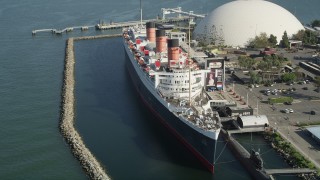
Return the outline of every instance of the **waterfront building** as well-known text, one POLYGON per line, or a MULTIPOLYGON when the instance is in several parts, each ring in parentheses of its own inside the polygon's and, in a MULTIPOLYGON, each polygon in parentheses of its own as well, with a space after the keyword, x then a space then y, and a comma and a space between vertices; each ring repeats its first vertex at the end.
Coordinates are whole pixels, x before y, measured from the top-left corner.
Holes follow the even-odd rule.
POLYGON ((282 7, 271 2, 262 0, 239 0, 227 3, 215 9, 196 26, 194 33, 195 38, 199 41, 203 41, 206 43, 218 45, 224 45, 238 47, 243 47, 247 45, 249 40, 254 38, 262 33, 266 33, 268 37, 272 34, 277 37, 277 41, 280 42, 285 31, 286 31, 289 37, 304 28, 298 19, 291 13, 282 7))
POLYGON ((320 126, 312 126, 314 127, 309 127, 305 129, 310 133, 310 134, 312 138, 314 138, 320 145, 320 126))

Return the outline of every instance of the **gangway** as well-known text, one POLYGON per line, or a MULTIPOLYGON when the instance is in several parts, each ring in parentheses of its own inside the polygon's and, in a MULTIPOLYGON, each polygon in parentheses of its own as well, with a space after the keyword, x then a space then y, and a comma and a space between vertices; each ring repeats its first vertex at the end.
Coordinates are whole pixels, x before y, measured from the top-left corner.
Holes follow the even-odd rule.
POLYGON ((265 173, 269 175, 282 174, 303 174, 312 173, 316 173, 316 170, 307 168, 287 168, 283 169, 265 169, 265 173))

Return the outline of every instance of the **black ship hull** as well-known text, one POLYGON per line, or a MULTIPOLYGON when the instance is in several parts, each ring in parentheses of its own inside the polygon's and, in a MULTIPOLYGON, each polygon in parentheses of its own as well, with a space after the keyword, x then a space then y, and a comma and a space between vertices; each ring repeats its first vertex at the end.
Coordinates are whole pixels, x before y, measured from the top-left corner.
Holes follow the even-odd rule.
POLYGON ((169 108, 159 101, 159 97, 155 95, 156 91, 150 91, 150 87, 151 85, 146 82, 146 78, 147 74, 142 71, 131 52, 125 43, 124 47, 126 52, 126 66, 130 76, 137 91, 141 99, 146 106, 169 131, 181 142, 197 157, 207 169, 213 173, 214 169, 214 162, 216 146, 217 136, 213 138, 198 130, 194 127, 191 123, 181 119, 169 110, 169 108))

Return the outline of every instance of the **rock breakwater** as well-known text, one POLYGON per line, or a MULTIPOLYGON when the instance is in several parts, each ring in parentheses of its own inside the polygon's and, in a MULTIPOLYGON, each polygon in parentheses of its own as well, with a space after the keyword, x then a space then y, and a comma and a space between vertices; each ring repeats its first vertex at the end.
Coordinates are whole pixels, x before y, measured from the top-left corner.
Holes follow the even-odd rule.
POLYGON ((75 116, 74 112, 75 104, 74 89, 75 85, 74 70, 75 59, 74 52, 74 40, 83 40, 103 38, 120 36, 122 36, 118 34, 116 35, 112 35, 90 36, 73 38, 69 38, 66 43, 66 45, 64 75, 62 90, 62 100, 61 109, 60 124, 59 128, 62 135, 67 143, 70 147, 73 154, 79 161, 82 167, 89 177, 91 179, 98 179, 100 180, 111 179, 107 174, 105 170, 85 145, 81 137, 77 131, 74 126, 74 120, 75 116))

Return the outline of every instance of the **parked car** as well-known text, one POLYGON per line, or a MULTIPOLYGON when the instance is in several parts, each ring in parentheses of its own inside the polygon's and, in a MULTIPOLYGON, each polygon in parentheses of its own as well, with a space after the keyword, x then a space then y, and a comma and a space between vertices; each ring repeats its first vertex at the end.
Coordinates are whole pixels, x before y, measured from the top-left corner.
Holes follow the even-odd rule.
POLYGON ((287 105, 292 105, 292 102, 288 102, 290 101, 283 103, 287 105))
POLYGON ((287 109, 283 109, 282 111, 281 109, 281 112, 285 113, 289 113, 291 112, 287 109))
POLYGON ((295 112, 294 111, 294 110, 290 108, 287 110, 291 113, 295 112))
POLYGON ((265 95, 268 96, 272 93, 271 92, 269 89, 266 89, 264 92, 265 95))

